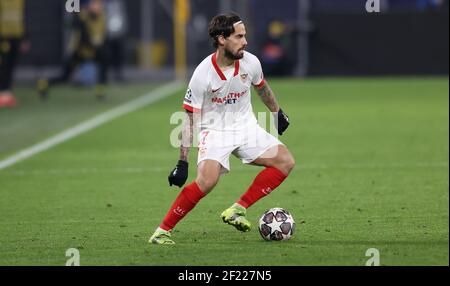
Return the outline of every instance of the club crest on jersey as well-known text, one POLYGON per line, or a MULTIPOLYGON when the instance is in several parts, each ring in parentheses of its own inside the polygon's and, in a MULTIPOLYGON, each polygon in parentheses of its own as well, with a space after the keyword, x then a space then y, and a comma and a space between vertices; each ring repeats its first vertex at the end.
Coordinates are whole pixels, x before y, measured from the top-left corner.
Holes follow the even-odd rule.
POLYGON ((248 75, 249 74, 240 74, 241 79, 244 84, 247 80, 248 76, 248 75))

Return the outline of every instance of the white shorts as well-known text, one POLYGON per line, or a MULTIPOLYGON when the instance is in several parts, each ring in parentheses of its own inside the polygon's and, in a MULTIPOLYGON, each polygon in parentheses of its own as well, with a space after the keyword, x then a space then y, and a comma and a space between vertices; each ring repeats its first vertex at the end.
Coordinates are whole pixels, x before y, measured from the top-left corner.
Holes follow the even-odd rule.
MULTIPOLYGON (((269 133, 258 125, 256 125, 251 128, 244 128, 243 130, 233 131, 202 130, 198 135, 198 160, 197 164, 204 160, 213 160, 218 161, 221 165, 221 175, 230 171, 229 157, 231 153, 243 161, 243 163, 247 164, 252 162, 263 155, 268 149, 278 145, 284 145, 274 136, 269 133)), ((276 149, 274 154, 265 154, 265 157, 274 157, 276 154, 276 149)))

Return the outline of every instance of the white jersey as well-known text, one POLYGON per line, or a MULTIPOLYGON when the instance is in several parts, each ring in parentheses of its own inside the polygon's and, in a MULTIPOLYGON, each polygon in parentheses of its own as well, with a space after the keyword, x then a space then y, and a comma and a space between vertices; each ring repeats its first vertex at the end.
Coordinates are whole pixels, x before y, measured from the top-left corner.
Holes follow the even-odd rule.
POLYGON ((248 52, 244 52, 243 58, 235 61, 234 67, 222 72, 216 62, 216 52, 204 59, 197 67, 190 81, 188 89, 184 99, 183 108, 201 115, 200 119, 197 123, 201 130, 208 129, 222 131, 228 131, 239 130, 247 127, 252 124, 256 125, 257 121, 253 112, 251 102, 251 85, 259 87, 264 85, 264 79, 261 64, 257 57, 248 52))

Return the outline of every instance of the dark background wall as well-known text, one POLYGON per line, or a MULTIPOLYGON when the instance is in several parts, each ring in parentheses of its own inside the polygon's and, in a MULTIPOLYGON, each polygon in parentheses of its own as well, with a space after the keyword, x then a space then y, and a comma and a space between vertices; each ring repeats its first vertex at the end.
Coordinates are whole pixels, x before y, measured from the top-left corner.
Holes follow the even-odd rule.
MULTIPOLYGON (((334 0, 311 1, 310 23, 312 28, 309 33, 308 75, 339 75, 418 74, 448 74, 449 48, 449 36, 448 5, 438 11, 422 10, 411 4, 416 2, 390 1, 390 9, 382 13, 366 13, 362 0, 341 0, 337 6, 334 0)), ((21 57, 20 64, 27 66, 58 66, 63 62, 65 43, 65 34, 69 30, 70 16, 64 10, 64 0, 26 0, 27 28, 32 47, 29 53, 21 57)), ((239 10, 248 25, 249 39, 249 51, 260 55, 262 45, 267 36, 267 25, 270 20, 279 19, 293 26, 302 19, 298 19, 298 4, 296 0, 287 1, 284 5, 274 5, 272 0, 245 1, 232 1, 230 7, 234 10, 239 10)), ((207 34, 207 23, 220 9, 219 1, 191 0, 191 18, 187 26, 188 36, 188 64, 193 67, 212 51, 207 34)), ((173 1, 169 0, 164 2, 154 0, 153 11, 144 11, 153 22, 153 40, 164 40, 168 46, 168 58, 165 64, 169 68, 173 67, 173 27, 170 13, 173 1)), ((126 61, 128 65, 136 65, 137 47, 142 35, 142 1, 130 0, 126 2, 129 25, 126 41, 126 61)), ((292 46, 289 52, 291 62, 295 63, 299 54, 295 39, 296 35, 292 35, 292 46)))
POLYGON ((21 57, 21 63, 28 65, 40 66, 43 65, 54 65, 60 63, 63 53, 63 36, 62 32, 64 11, 64 1, 56 0, 32 0, 34 1, 27 0, 25 8, 26 18, 26 31, 32 47, 28 53, 21 57))
POLYGON ((408 13, 366 14, 361 15, 351 14, 316 14, 311 17, 314 27, 310 39, 310 67, 309 74, 314 75, 366 75, 389 74, 449 74, 449 27, 448 12, 429 12, 424 13, 408 13))

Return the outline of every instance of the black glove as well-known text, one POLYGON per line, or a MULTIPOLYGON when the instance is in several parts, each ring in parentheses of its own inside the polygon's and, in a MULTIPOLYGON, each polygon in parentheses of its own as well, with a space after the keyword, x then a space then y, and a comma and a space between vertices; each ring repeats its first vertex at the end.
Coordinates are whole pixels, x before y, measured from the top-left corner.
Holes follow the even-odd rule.
POLYGON ((188 162, 181 160, 179 160, 176 166, 171 172, 168 177, 169 184, 170 186, 175 185, 179 187, 182 187, 186 181, 188 177, 188 162))
POLYGON ((289 124, 289 119, 287 115, 283 112, 281 108, 280 108, 277 115, 277 126, 278 134, 280 135, 284 134, 283 133, 288 127, 290 123, 289 124))

